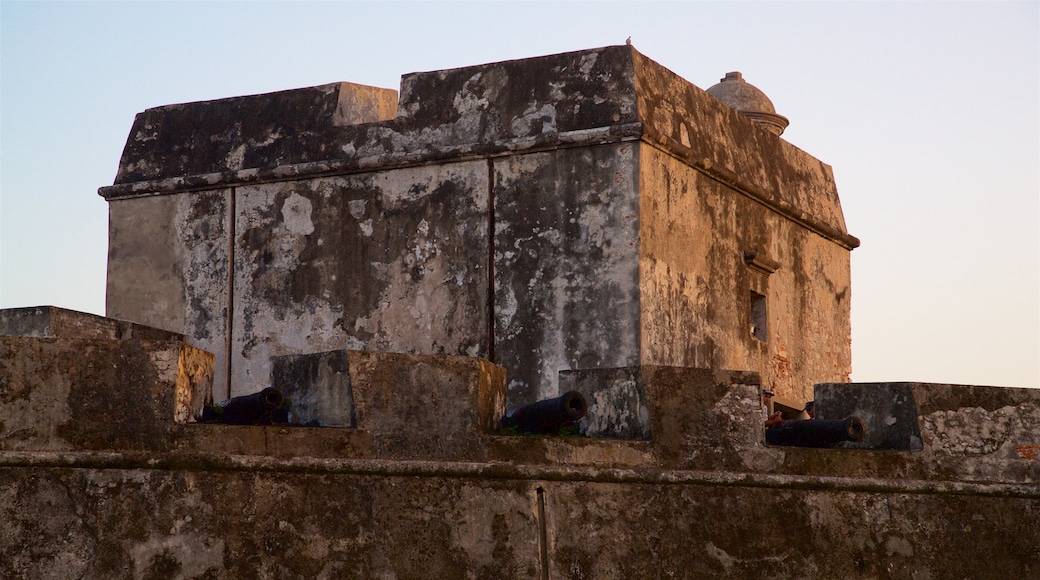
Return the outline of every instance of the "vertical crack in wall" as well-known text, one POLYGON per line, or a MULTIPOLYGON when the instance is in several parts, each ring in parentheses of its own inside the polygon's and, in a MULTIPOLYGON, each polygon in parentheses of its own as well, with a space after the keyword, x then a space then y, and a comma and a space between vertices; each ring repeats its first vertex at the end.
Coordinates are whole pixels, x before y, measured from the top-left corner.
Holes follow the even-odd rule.
POLYGON ((545 507, 544 489, 540 486, 536 488, 537 504, 538 544, 538 549, 540 569, 539 580, 549 580, 549 568, 547 538, 547 529, 545 507))
POLYGON ((230 399, 232 391, 232 363, 233 331, 235 260, 236 232, 236 204, 237 188, 232 187, 229 194, 228 211, 228 245, 227 258, 228 262, 226 310, 225 349, 225 356, 223 372, 226 380, 225 391, 225 399, 230 399))
POLYGON ((487 357, 490 362, 495 363, 495 311, 494 307, 495 293, 495 263, 495 209, 494 188, 495 180, 493 159, 488 158, 488 193, 487 197, 488 225, 487 287, 486 311, 487 319, 487 357))

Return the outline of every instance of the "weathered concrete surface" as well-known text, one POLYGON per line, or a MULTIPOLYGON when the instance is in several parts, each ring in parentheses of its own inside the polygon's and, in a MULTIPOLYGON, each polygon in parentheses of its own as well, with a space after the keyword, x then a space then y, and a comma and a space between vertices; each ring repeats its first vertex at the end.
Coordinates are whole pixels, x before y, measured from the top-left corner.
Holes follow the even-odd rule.
POLYGON ((537 530, 530 483, 505 481, 476 484, 472 481, 432 478, 388 478, 285 473, 211 472, 204 471, 13 469, 0 469, 0 511, 6 523, 0 531, 0 577, 27 577, 99 578, 537 578, 537 530))
POLYGON ((256 391, 270 381, 270 357, 342 349, 480 356, 487 354, 488 168, 482 161, 367 174, 243 187, 236 190, 236 236, 231 375, 234 394, 256 391))
POLYGON ((106 311, 108 317, 125 319, 184 334, 186 343, 215 354, 214 399, 221 400, 228 398, 227 328, 228 324, 230 242, 231 225, 229 221, 232 189, 221 189, 182 195, 149 197, 130 200, 112 201, 109 205, 109 248, 106 311))
POLYGON ((801 400, 810 400, 812 383, 847 381, 851 371, 850 278, 848 250, 804 228, 733 189, 706 176, 658 149, 645 147, 640 157, 640 201, 641 360, 646 364, 695 367, 757 369, 764 383, 778 395, 801 400), (766 340, 760 340, 749 330, 752 325, 750 292, 766 296, 766 340), (774 273, 746 262, 746 252, 776 264, 774 273))
POLYGON ((272 368, 271 386, 279 390, 287 401, 289 423, 296 426, 337 427, 356 427, 356 417, 351 382, 348 352, 342 350, 320 353, 281 356, 271 358, 272 368))
POLYGON ((608 368, 639 364, 639 289, 638 285, 639 197, 636 181, 637 155, 631 143, 571 149, 505 158, 495 163, 495 297, 494 361, 508 369, 512 407, 558 395, 558 372, 565 369, 608 368))
POLYGON ((51 306, 32 307, 5 309, 0 310, 0 336, 7 336, 102 339, 121 339, 179 341, 185 338, 181 334, 139 324, 51 306))
POLYGON ((358 426, 372 433, 378 455, 385 457, 409 457, 451 460, 482 459, 486 456, 484 446, 476 435, 496 432, 505 410, 505 374, 503 369, 481 359, 461 357, 433 357, 352 351, 349 355, 358 426))
POLYGON ((551 578, 738 578, 761 577, 796 578, 985 578, 1028 577, 1040 568, 1040 551, 1037 547, 1040 500, 977 497, 839 492, 800 489, 694 486, 614 486, 575 482, 547 486, 547 510, 553 523, 551 578), (976 567, 950 555, 968 553, 993 564, 976 567))
POLYGON ((213 371, 213 356, 177 341, 108 340, 49 338, 0 337, 0 450, 111 449, 168 450, 170 433, 175 424, 190 421, 210 399, 213 371))
POLYGON ((863 384, 847 384, 816 384, 814 397, 818 420, 842 419, 854 416, 863 420, 866 426, 866 436, 862 442, 847 442, 841 445, 847 448, 920 451, 923 447, 917 407, 911 385, 907 383, 863 384))
POLYGON ((137 117, 114 185, 100 191, 112 204, 108 314, 184 332, 190 343, 217 354, 218 395, 243 394, 266 386, 272 357, 345 348, 486 357, 507 368, 513 406, 556 394, 559 370, 654 365, 756 369, 780 395, 802 399, 813 382, 847 380, 850 358, 848 340, 848 251, 859 243, 846 230, 831 169, 631 48, 621 46, 404 76, 397 117, 361 116, 359 125, 336 121, 344 103, 339 85, 151 109, 137 117), (763 296, 767 331, 748 337, 751 291, 763 296), (741 262, 752 251, 777 267, 771 275, 741 262))
POLYGON ((588 411, 579 423, 581 434, 592 437, 644 440, 651 438, 650 418, 646 400, 646 389, 642 382, 642 375, 638 367, 625 367, 613 369, 589 369, 560 372, 560 393, 576 390, 584 395, 589 404, 588 411))

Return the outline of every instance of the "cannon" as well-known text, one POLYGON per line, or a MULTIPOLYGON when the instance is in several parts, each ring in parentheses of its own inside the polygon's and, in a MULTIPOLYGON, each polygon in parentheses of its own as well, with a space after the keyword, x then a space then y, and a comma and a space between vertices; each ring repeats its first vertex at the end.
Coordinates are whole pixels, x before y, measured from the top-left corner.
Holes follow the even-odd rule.
POLYGON ((506 414, 502 421, 502 429, 515 429, 517 433, 530 434, 558 434, 562 428, 572 425, 587 414, 588 406, 586 398, 579 391, 569 391, 559 397, 541 400, 512 410, 506 414))
POLYGON ((860 442, 866 437, 866 425, 859 417, 850 417, 842 420, 785 420, 766 429, 766 440, 768 444, 789 446, 826 448, 844 441, 860 442))
POLYGON ((234 397, 219 403, 205 406, 198 421, 204 423, 220 423, 234 425, 265 425, 288 422, 288 415, 283 395, 279 390, 273 387, 268 387, 259 392, 244 396, 234 397))

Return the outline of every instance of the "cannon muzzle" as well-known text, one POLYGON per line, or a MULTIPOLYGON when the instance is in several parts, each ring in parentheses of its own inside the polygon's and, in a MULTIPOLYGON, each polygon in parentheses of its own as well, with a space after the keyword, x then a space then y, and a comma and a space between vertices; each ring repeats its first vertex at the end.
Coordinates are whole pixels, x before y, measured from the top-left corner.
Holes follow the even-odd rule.
POLYGON ((766 440, 768 444, 804 447, 830 447, 844 441, 860 442, 866 437, 866 425, 859 417, 850 417, 842 420, 785 420, 766 429, 766 440))
POLYGON ((557 434, 561 428, 572 425, 587 414, 588 406, 586 398, 579 391, 570 391, 558 397, 539 401, 511 410, 502 421, 502 429, 515 428, 518 433, 535 434, 557 434))
POLYGON ((284 419, 275 412, 283 407, 284 398, 281 392, 272 386, 256 393, 232 398, 222 402, 204 407, 199 422, 218 423, 237 425, 261 425, 286 422, 288 417, 284 419))

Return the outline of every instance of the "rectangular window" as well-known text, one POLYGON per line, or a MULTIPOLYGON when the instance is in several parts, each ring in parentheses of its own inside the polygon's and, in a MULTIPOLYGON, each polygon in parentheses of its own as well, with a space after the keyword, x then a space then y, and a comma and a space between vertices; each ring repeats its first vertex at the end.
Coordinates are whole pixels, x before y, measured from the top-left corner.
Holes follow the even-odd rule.
POLYGON ((750 332, 753 337, 760 341, 767 342, 767 311, 766 296, 758 293, 752 290, 750 293, 750 332))

